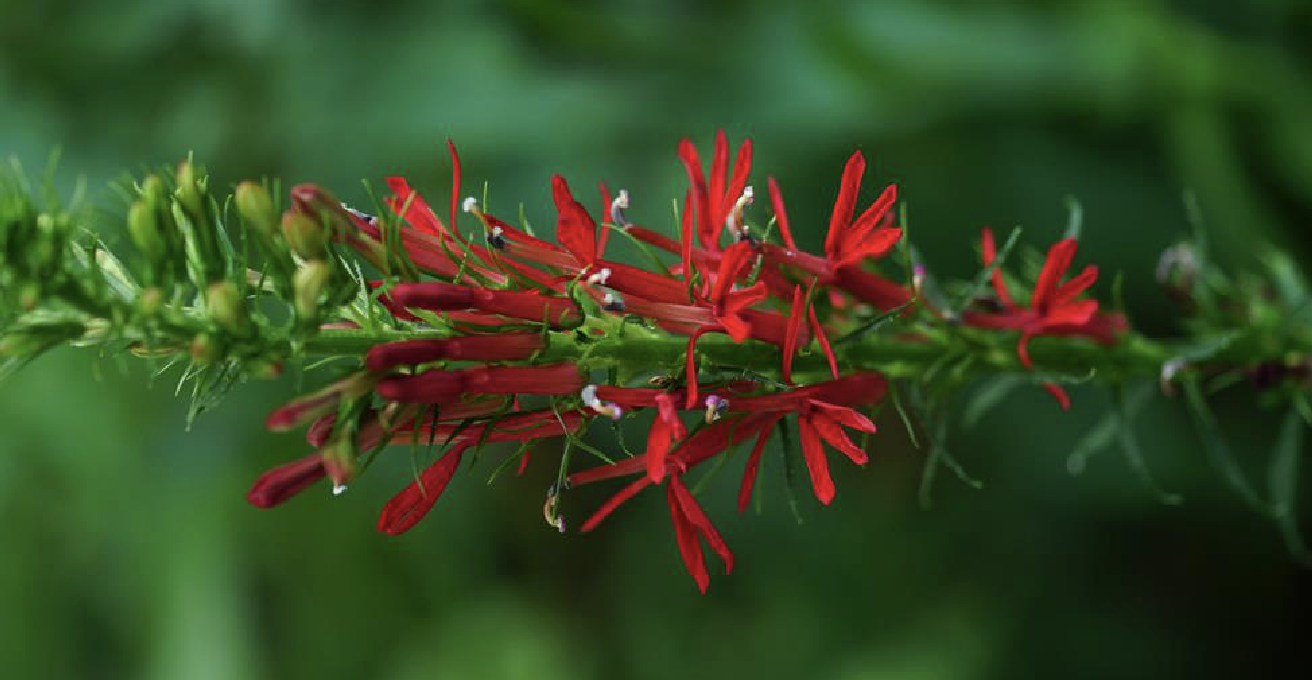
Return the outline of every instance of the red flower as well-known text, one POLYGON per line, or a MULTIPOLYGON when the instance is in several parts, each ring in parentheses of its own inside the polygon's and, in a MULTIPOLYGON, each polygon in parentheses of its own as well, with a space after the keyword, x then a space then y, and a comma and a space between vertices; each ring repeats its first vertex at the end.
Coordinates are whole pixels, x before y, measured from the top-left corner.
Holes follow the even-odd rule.
MULTIPOLYGON (((1016 348, 1021 363, 1029 368, 1034 367, 1027 348, 1030 340, 1039 335, 1084 336, 1105 344, 1115 342, 1115 335, 1126 328, 1122 315, 1098 315, 1099 302, 1092 299, 1079 299, 1080 295, 1097 281, 1098 271, 1096 265, 1088 265, 1077 275, 1062 284, 1078 246, 1076 239, 1066 237, 1050 249, 1027 308, 1019 305, 1011 297, 1000 270, 994 269, 992 282, 1003 311, 997 313, 969 311, 962 316, 966 323, 977 327, 1016 330, 1022 332, 1016 348)), ((996 247, 992 231, 985 228, 982 239, 984 266, 991 266, 996 256, 996 247)), ((1069 408, 1069 399, 1063 389, 1051 382, 1043 386, 1055 395, 1064 410, 1069 408)))
POLYGON ((688 174, 693 193, 693 203, 696 214, 696 232, 702 247, 714 251, 718 250, 721 232, 735 204, 744 191, 752 160, 752 143, 750 138, 744 140, 739 149, 732 176, 728 177, 729 146, 724 131, 719 129, 716 136, 709 190, 704 176, 700 159, 692 142, 688 139, 681 140, 678 152, 688 174))
POLYGON ((392 535, 398 535, 413 527, 428 512, 445 490, 457 469, 468 444, 461 444, 451 448, 421 474, 420 479, 408 486, 388 502, 380 515, 378 522, 378 531, 392 535))
POLYGON ((815 276, 824 284, 835 285, 862 300, 885 310, 896 308, 911 299, 911 291, 863 269, 862 264, 865 260, 884 256, 902 236, 902 229, 885 226, 896 198, 896 185, 889 185, 877 200, 853 221, 860 184, 865 168, 864 156, 858 151, 853 154, 846 165, 839 192, 830 219, 830 225, 825 242, 823 258, 800 251, 792 235, 785 206, 777 184, 773 178, 769 178, 769 193, 786 247, 769 246, 765 248, 766 257, 777 265, 794 265, 815 276))
POLYGON ((553 198, 558 212, 556 235, 561 244, 572 253, 577 260, 579 269, 585 271, 597 262, 597 225, 583 206, 574 199, 564 178, 557 174, 552 177, 553 198))
POLYGON ((653 483, 660 483, 664 477, 666 460, 672 441, 681 439, 686 436, 686 428, 678 417, 674 398, 669 394, 662 394, 655 397, 658 410, 657 418, 650 429, 646 451, 648 476, 653 483))

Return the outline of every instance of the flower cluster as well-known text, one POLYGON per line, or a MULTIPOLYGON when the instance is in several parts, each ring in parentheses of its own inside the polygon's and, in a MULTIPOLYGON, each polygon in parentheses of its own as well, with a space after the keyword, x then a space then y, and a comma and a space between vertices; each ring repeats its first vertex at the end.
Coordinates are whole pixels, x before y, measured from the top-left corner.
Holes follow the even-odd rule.
MULTIPOLYGON (((722 131, 716 138, 709 170, 688 139, 677 150, 688 179, 675 238, 629 221, 630 193, 600 186, 599 211, 590 213, 559 174, 550 182, 557 216, 555 244, 491 214, 473 198, 462 198, 460 161, 451 145, 454 172, 449 209, 442 216, 402 178, 389 178, 384 214, 376 216, 346 207, 320 187, 297 185, 282 223, 302 262, 322 262, 325 237, 359 253, 380 275, 368 297, 395 340, 377 343, 362 354, 358 370, 275 411, 267 425, 277 431, 309 425, 307 437, 317 452, 264 473, 247 496, 254 505, 271 508, 326 477, 340 493, 380 448, 392 445, 441 447, 440 456, 387 504, 379 519, 379 530, 395 535, 412 527, 438 500, 469 450, 491 442, 519 442, 521 473, 535 442, 554 437, 606 457, 582 438, 592 421, 651 417, 644 450, 582 469, 567 469, 568 453, 544 509, 549 523, 564 531, 558 500, 568 488, 619 478, 630 480, 580 526, 590 532, 628 499, 649 487, 665 485, 678 551, 701 591, 709 584, 703 541, 731 571, 734 556, 685 481, 695 467, 751 440, 738 497, 740 510, 749 503, 766 444, 780 428, 796 428, 814 496, 825 505, 835 498, 828 449, 862 466, 870 456, 850 436, 876 432, 870 415, 889 391, 889 379, 844 350, 872 318, 911 314, 948 318, 931 299, 923 298, 911 266, 899 265, 911 285, 899 283, 888 270, 904 233, 895 223, 896 186, 889 186, 858 213, 866 159, 856 151, 844 167, 820 255, 799 246, 776 179, 766 180, 774 219, 767 230, 753 224, 752 145, 747 139, 733 155, 722 131), (607 245, 618 238, 649 254, 653 265, 644 269, 607 257, 607 245), (461 213, 476 224, 476 237, 456 228, 461 213), (679 341, 677 357, 652 349, 679 341)), ((992 273, 996 298, 976 299, 959 318, 965 327, 984 333, 1019 332, 1018 360, 1030 368, 1029 342, 1037 336, 1076 336, 1111 344, 1126 327, 1123 317, 1099 312, 1097 301, 1080 297, 1098 276, 1093 266, 1064 283, 1077 243, 1071 238, 1054 245, 1026 305, 1012 297, 999 267, 992 273)), ((993 236, 984 231, 984 265, 997 267, 993 236)), ((1049 385, 1067 407, 1066 393, 1049 385)), ((326 320, 353 326, 358 320, 326 320)))

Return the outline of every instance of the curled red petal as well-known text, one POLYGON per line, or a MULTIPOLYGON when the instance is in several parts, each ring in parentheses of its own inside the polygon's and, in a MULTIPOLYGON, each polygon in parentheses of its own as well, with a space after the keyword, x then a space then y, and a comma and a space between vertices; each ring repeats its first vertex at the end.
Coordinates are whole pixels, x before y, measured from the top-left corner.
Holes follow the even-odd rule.
POLYGON ((763 450, 771 435, 771 431, 767 428, 762 430, 756 441, 747 461, 738 496, 738 510, 743 512, 750 500, 759 468, 759 463, 763 450))
POLYGON ((690 520, 686 516, 680 503, 675 495, 674 485, 667 485, 667 501, 670 507, 672 521, 674 526, 676 542, 682 559, 688 571, 693 577, 697 584, 700 591, 704 594, 709 586, 709 574, 707 570, 701 545, 695 528, 690 520))

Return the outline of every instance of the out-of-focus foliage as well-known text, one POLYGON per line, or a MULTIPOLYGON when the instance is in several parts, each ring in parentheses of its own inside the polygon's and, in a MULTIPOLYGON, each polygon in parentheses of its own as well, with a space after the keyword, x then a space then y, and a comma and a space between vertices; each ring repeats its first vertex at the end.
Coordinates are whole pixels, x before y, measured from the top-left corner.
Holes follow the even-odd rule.
MULTIPOLYGON (((1312 577, 1289 558, 1269 522, 1249 512, 1209 468, 1179 404, 1155 400, 1137 419, 1144 449, 1163 483, 1186 497, 1182 507, 1159 506, 1114 454, 1094 457, 1081 477, 1068 476, 1065 457, 1107 405, 1096 391, 1075 389, 1076 410, 1063 416, 1040 394, 1019 394, 972 429, 956 423, 952 450, 986 485, 980 493, 943 479, 927 512, 915 500, 922 456, 886 417, 867 470, 836 469, 839 500, 826 512, 804 503, 805 525, 796 527, 773 475, 762 517, 734 515, 730 487, 711 489, 707 502, 741 565, 702 599, 680 567, 666 509, 656 496, 639 499, 592 535, 554 534, 536 512, 552 471, 540 461, 527 476, 484 488, 489 459, 459 479, 428 521, 399 541, 373 532, 373 512, 411 474, 404 460, 338 498, 312 493, 272 513, 246 507, 241 496, 257 471, 304 450, 298 438, 265 434, 259 423, 298 378, 244 388, 189 432, 168 376, 144 389, 147 369, 63 350, 0 385, 0 664, 6 676, 135 678, 720 677, 933 678, 1251 676, 1278 665, 1302 644, 1312 606, 1312 577)), ((1023 2, 583 2, 524 0, 503 3, 83 2, 0 0, 0 151, 38 167, 58 144, 70 187, 77 171, 95 188, 133 168, 177 161, 193 150, 222 183, 266 175, 321 183, 363 202, 359 180, 398 172, 441 196, 448 178, 442 139, 453 136, 462 151, 469 188, 489 179, 492 208, 550 223, 548 175, 560 171, 582 188, 600 179, 633 192, 633 220, 668 227, 670 199, 682 190, 673 146, 685 134, 705 143, 717 125, 757 141, 756 183, 779 178, 799 237, 815 245, 845 157, 854 145, 867 151, 879 182, 899 182, 914 239, 934 266, 969 276, 979 227, 1020 225, 1040 245, 1062 233, 1067 195, 1079 198, 1086 218, 1081 256, 1123 276, 1126 304, 1144 329, 1168 333, 1168 301, 1151 284, 1156 255, 1189 230, 1181 194, 1194 191, 1223 263, 1246 264, 1266 241, 1307 260, 1302 231, 1312 210, 1312 6, 1297 0, 1023 2)), ((1281 415, 1236 399, 1218 404, 1234 449, 1256 472, 1267 458, 1281 415)), ((566 498, 565 512, 577 518, 600 500, 591 491, 566 498)))

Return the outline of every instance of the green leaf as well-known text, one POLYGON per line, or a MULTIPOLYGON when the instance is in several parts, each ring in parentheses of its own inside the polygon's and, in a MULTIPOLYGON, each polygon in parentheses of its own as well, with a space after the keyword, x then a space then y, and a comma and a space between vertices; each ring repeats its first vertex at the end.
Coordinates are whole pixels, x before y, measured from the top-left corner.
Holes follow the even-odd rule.
POLYGON ((1129 401, 1124 398, 1123 391, 1118 387, 1113 389, 1112 399, 1116 421, 1115 426, 1123 452, 1132 469, 1148 489, 1153 492, 1161 503, 1169 505, 1179 505, 1182 501, 1182 497, 1176 493, 1165 491, 1156 480, 1146 462, 1133 427, 1132 421, 1137 409, 1131 408, 1129 401))
MULTIPOLYGON (((1293 405, 1287 413, 1277 436, 1274 452, 1268 471, 1268 483, 1273 505, 1272 509, 1277 526, 1291 556, 1304 565, 1312 567, 1312 552, 1305 542, 1298 523, 1297 491, 1299 471, 1299 459, 1302 454, 1305 423, 1298 405, 1293 405)), ((1305 398, 1300 394, 1297 399, 1305 402, 1305 398)))
POLYGON ((1221 476, 1225 483, 1248 505, 1261 514, 1268 515, 1273 514, 1273 509, 1267 501, 1263 500, 1247 478, 1227 443, 1218 423, 1214 415, 1207 404, 1198 380, 1192 376, 1182 381, 1185 396, 1199 439, 1211 465, 1221 476))
POLYGON ((975 428, 984 415, 996 408, 1013 390, 1030 382, 1013 375, 1001 375, 992 378, 977 390, 964 411, 963 422, 967 428, 975 428))

